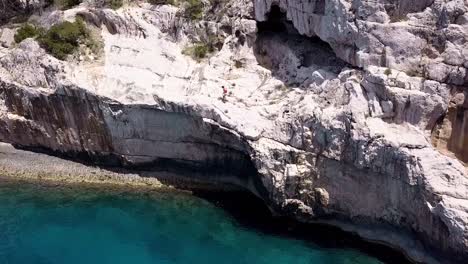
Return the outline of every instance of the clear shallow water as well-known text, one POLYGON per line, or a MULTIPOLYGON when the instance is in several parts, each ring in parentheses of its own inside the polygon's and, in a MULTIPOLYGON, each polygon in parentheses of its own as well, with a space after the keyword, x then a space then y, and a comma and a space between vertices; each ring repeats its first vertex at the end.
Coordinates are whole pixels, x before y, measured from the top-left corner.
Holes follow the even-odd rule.
POLYGON ((209 202, 191 195, 170 192, 138 194, 120 191, 99 191, 95 189, 54 187, 40 187, 24 184, 0 183, 0 264, 39 264, 110 263, 155 264, 172 263, 176 264, 247 263, 264 264, 287 263, 301 264, 322 263, 370 264, 381 263, 375 259, 357 251, 348 249, 326 249, 305 241, 266 234, 241 225, 225 211, 209 202))

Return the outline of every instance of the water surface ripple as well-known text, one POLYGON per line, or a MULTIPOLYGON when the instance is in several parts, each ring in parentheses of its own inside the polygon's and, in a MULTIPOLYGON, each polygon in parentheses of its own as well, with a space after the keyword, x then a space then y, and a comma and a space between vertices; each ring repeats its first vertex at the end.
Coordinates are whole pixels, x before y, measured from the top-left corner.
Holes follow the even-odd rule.
POLYGON ((379 261, 358 251, 350 249, 324 248, 310 242, 266 233, 242 225, 225 210, 206 200, 188 194, 175 192, 141 193, 118 191, 101 191, 91 188, 36 186, 29 184, 0 183, 0 264, 68 264, 81 263, 117 264, 124 263, 147 264, 163 263, 182 264, 232 263, 279 264, 293 263, 298 264, 345 264, 373 264, 379 261))

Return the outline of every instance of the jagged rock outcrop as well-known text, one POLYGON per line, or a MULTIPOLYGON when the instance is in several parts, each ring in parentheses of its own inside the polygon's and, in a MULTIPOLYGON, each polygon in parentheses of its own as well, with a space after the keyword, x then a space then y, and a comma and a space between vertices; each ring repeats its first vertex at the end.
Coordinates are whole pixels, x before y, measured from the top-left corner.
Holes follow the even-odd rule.
POLYGON ((414 259, 425 262, 449 261, 460 262, 468 258, 468 176, 466 168, 456 159, 439 152, 430 142, 434 142, 462 157, 461 146, 465 137, 458 113, 465 107, 460 96, 466 90, 465 83, 466 58, 448 65, 445 54, 450 50, 463 52, 466 39, 464 21, 464 2, 417 1, 417 5, 402 1, 370 3, 366 1, 302 1, 278 3, 293 24, 277 19, 282 27, 257 26, 254 19, 265 20, 274 1, 230 1, 213 10, 206 7, 204 20, 196 22, 180 18, 177 7, 152 5, 142 3, 117 10, 89 8, 85 5, 68 11, 44 12, 40 23, 72 19, 78 14, 101 32, 104 46, 102 57, 80 61, 60 61, 45 53, 33 39, 27 39, 15 48, 0 48, 0 140, 31 148, 41 148, 71 156, 86 155, 101 163, 153 169, 159 166, 177 166, 205 172, 197 179, 238 184, 257 194, 277 213, 291 216, 304 221, 323 221, 349 227, 367 238, 391 244, 404 250, 414 259), (198 62, 181 53, 193 41, 206 41, 214 36, 221 44, 217 52, 198 62), (435 29, 423 26, 421 35, 406 21, 395 21, 404 18, 438 21, 435 29), (439 51, 433 42, 438 30, 444 33, 443 45, 451 48, 439 51), (426 58, 414 39, 426 43, 433 54, 426 58), (231 92, 223 102, 221 86, 227 86, 231 92), (302 36, 298 33, 317 37, 329 43, 302 36), (457 67, 447 75, 444 67, 457 67), (438 68, 433 73, 427 73, 435 64, 438 68), (399 230, 390 235, 385 230, 399 230))
POLYGON ((261 21, 266 20, 271 9, 275 5, 280 7, 302 35, 317 36, 329 43, 339 57, 354 65, 365 68, 370 65, 387 67, 440 82, 458 85, 468 85, 468 47, 466 41, 468 34, 468 5, 466 0, 447 1, 443 0, 423 0, 419 1, 405 0, 350 1, 344 0, 295 0, 291 1, 271 0, 255 0, 255 18, 261 21))
POLYGON ((6 22, 12 17, 25 15, 32 12, 32 11, 37 10, 45 6, 48 3, 44 0, 2 0, 0 3, 0 25, 6 22))
POLYGON ((448 97, 451 98, 446 115, 440 118, 439 123, 434 128, 432 132, 432 140, 434 145, 448 155, 455 155, 457 158, 466 163, 468 162, 468 105, 467 96, 468 90, 457 89, 448 97))

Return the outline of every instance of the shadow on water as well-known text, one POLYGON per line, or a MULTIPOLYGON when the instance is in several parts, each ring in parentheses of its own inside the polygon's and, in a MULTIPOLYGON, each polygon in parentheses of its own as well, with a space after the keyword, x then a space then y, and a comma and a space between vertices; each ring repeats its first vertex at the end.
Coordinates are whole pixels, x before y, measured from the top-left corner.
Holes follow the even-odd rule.
MULTIPOLYGON (((224 210, 239 224, 244 227, 261 233, 295 239, 299 239, 324 248, 344 248, 357 250, 375 258, 385 263, 412 263, 402 252, 385 245, 365 241, 357 235, 326 224, 310 223, 302 223, 290 218, 273 216, 263 200, 252 194, 234 185, 225 184, 217 177, 205 180, 201 175, 206 175, 206 168, 184 167, 177 163, 176 164, 164 162, 158 166, 153 164, 149 167, 153 173, 157 167, 160 173, 167 171, 172 171, 169 177, 157 178, 168 184, 176 186, 180 189, 190 190, 194 195, 207 201, 224 210), (189 172, 191 177, 182 177, 189 172), (179 175, 175 181, 172 175, 179 175), (199 173, 193 173, 199 169, 199 173), (201 180, 198 184, 196 179, 201 180), (199 176, 193 174, 200 174, 199 176)), ((98 166, 106 169, 123 173, 129 172, 136 173, 143 177, 147 176, 142 171, 130 170, 117 166, 98 166)), ((40 152, 76 161, 77 158, 64 155, 46 150, 40 152)), ((84 165, 93 165, 92 158, 86 155, 85 159, 79 159, 84 165)), ((249 170, 243 171, 248 175, 252 173, 250 166, 245 166, 249 170)), ((217 166, 215 172, 219 172, 217 166)), ((211 167, 209 171, 213 172, 211 167)))
POLYGON ((255 196, 247 192, 240 191, 224 192, 202 191, 195 191, 194 195, 206 200, 223 209, 241 225, 247 228, 266 234, 302 240, 324 248, 344 248, 357 250, 375 258, 385 263, 397 263, 401 264, 408 263, 412 263, 404 254, 387 246, 366 241, 356 235, 326 224, 315 224, 300 223, 290 218, 273 216, 262 200, 255 196))

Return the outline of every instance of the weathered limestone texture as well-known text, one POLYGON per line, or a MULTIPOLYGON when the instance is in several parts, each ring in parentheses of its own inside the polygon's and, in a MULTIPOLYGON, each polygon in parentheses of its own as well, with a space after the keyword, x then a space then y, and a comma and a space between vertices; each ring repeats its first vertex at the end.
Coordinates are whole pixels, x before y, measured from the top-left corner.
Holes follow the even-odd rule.
POLYGON ((454 153, 457 158, 468 164, 468 90, 456 91, 452 96, 447 114, 438 122, 440 122, 434 129, 432 135, 433 143, 436 147, 445 151, 450 151, 446 154, 454 153))
POLYGON ((190 21, 182 16, 180 8, 168 5, 154 6, 140 1, 116 10, 98 8, 86 3, 66 11, 46 10, 33 18, 46 27, 63 20, 74 20, 78 14, 103 38, 103 53, 74 55, 65 61, 57 60, 45 52, 34 39, 27 39, 18 45, 0 48, 0 140, 23 147, 51 151, 73 157, 87 157, 98 163, 146 169, 184 168, 200 181, 217 181, 241 186, 261 197, 274 212, 308 222, 320 221, 337 225, 375 241, 386 243, 405 251, 414 260, 429 263, 448 262, 461 263, 468 259, 468 170, 460 161, 467 161, 467 50, 467 1, 348 1, 342 0, 282 1, 238 0, 212 6, 206 5, 201 21, 190 21), (211 43, 215 50, 199 62, 183 54, 194 43, 211 43), (224 101, 222 85, 229 91, 224 101))
POLYGON ((38 10, 45 6, 46 4, 45 0, 2 0, 0 3, 0 24, 4 24, 7 20, 16 16, 21 16, 29 13, 35 10, 38 10))
POLYGON ((463 0, 448 1, 444 0, 359 0, 355 1, 339 0, 255 0, 255 16, 258 21, 265 21, 272 6, 278 6, 286 13, 288 18, 300 33, 309 36, 317 36, 331 45, 338 56, 353 65, 366 68, 371 65, 391 68, 436 81, 458 85, 468 85, 467 69, 468 65, 468 44, 466 40, 468 36, 467 1, 463 0))

